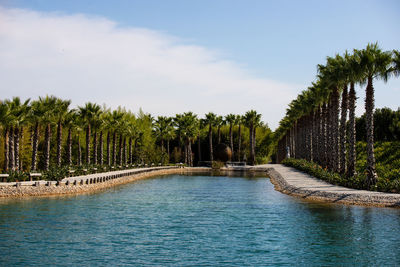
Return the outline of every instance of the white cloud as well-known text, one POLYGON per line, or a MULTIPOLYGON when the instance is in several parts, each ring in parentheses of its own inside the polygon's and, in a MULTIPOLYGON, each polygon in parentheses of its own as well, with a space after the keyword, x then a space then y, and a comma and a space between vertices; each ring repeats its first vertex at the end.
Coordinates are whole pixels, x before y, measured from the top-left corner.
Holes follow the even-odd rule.
POLYGON ((40 95, 51 94, 72 100, 74 104, 80 105, 88 101, 104 103, 114 108, 121 105, 136 112, 140 107, 154 115, 172 115, 190 110, 202 116, 207 112, 212 111, 222 114, 233 113, 241 114, 250 109, 254 109, 263 114, 263 120, 275 128, 282 117, 289 102, 296 96, 297 86, 250 75, 247 70, 235 63, 225 59, 217 53, 205 47, 186 44, 178 38, 147 29, 139 28, 121 28, 115 22, 99 17, 92 17, 84 15, 68 15, 56 13, 41 13, 34 11, 18 9, 6 9, 0 7, 0 85, 1 99, 16 96, 35 98, 40 95))

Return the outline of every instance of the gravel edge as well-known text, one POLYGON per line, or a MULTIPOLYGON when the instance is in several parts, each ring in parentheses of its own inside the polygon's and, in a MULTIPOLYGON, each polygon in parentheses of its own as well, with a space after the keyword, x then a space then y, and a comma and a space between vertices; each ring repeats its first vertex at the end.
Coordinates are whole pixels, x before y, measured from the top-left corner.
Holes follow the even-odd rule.
POLYGON ((322 190, 308 190, 299 188, 292 185, 287 182, 281 174, 272 167, 267 170, 268 174, 277 191, 293 196, 308 200, 323 202, 333 203, 337 203, 349 205, 367 206, 384 207, 389 207, 400 208, 400 199, 396 197, 373 195, 363 195, 355 193, 348 194, 342 193, 335 193, 329 192, 322 190))

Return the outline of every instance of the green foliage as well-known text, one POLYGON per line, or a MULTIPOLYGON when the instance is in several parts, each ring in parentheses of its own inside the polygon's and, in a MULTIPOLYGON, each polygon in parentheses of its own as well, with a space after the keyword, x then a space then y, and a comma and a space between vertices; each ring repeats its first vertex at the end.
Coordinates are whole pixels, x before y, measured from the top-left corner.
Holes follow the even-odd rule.
POLYGON ((49 170, 43 173, 41 179, 51 181, 59 181, 65 177, 67 177, 69 173, 68 172, 68 167, 61 167, 51 166, 49 170))
MULTIPOLYGON (((376 109, 374 113, 374 141, 400 141, 400 108, 396 111, 392 110, 389 108, 384 108, 380 109, 376 109)), ((360 117, 356 119, 356 137, 357 141, 366 141, 366 127, 365 114, 360 117)))
POLYGON ((17 171, 11 171, 7 174, 9 174, 9 176, 7 180, 7 182, 28 181, 29 179, 29 173, 25 172, 17 171))
POLYGON ((222 162, 218 161, 213 161, 212 164, 212 169, 218 170, 224 167, 226 165, 222 162))

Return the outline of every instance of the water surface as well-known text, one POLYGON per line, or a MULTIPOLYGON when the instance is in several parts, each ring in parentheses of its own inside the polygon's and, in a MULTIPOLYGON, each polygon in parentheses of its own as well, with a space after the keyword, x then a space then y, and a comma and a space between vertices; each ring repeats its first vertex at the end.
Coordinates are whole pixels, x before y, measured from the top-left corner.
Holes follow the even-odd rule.
POLYGON ((0 266, 48 265, 113 266, 124 265, 141 266, 145 265, 162 266, 259 266, 325 265, 400 265, 400 209, 370 208, 350 206, 321 204, 303 201, 274 191, 273 186, 266 177, 236 177, 201 175, 190 176, 173 175, 139 181, 95 194, 71 197, 32 199, 0 202, 0 266))

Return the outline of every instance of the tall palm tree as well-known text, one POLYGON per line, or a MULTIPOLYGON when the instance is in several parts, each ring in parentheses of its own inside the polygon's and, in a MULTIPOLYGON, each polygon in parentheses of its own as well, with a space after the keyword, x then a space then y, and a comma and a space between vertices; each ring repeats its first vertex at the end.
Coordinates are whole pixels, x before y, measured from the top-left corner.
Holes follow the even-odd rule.
POLYGON ((77 122, 76 124, 78 117, 77 110, 73 109, 68 111, 65 115, 64 120, 63 118, 64 125, 68 130, 66 147, 65 151, 66 157, 66 165, 71 166, 72 164, 72 135, 73 130, 77 127, 77 122))
POLYGON ((191 146, 193 141, 197 134, 199 123, 196 115, 191 112, 186 112, 182 114, 177 114, 176 118, 175 119, 176 125, 181 136, 184 141, 185 153, 185 164, 188 164, 189 166, 193 166, 193 161, 192 150, 191 146))
POLYGON ((10 112, 9 107, 6 101, 0 101, 0 124, 3 130, 4 146, 4 164, 3 168, 4 172, 8 172, 9 162, 9 144, 8 140, 9 136, 9 125, 11 121, 10 118, 10 112))
POLYGON ((238 147, 237 158, 240 163, 241 161, 241 141, 242 137, 241 132, 241 127, 244 121, 244 119, 242 115, 237 115, 235 124, 239 125, 238 126, 238 147))
POLYGON ((318 65, 318 70, 320 79, 324 80, 330 93, 328 105, 329 111, 328 138, 328 158, 329 156, 328 164, 328 168, 334 172, 338 172, 339 168, 339 152, 338 148, 339 138, 339 99, 340 95, 339 86, 342 79, 342 74, 339 63, 336 59, 331 57, 327 57, 327 65, 318 65))
POLYGON ((366 89, 366 97, 365 101, 366 117, 367 147, 367 171, 366 186, 369 188, 377 183, 377 175, 375 166, 374 143, 374 129, 373 124, 374 102, 374 96, 373 79, 377 79, 379 78, 387 81, 389 72, 388 71, 392 62, 391 52, 387 51, 382 51, 378 44, 374 43, 375 44, 368 44, 366 48, 362 50, 355 50, 355 54, 359 63, 362 72, 361 81, 362 84, 367 84, 366 89))
POLYGON ((42 105, 42 101, 36 100, 31 103, 31 108, 29 116, 30 123, 31 123, 33 128, 32 130, 32 134, 31 138, 32 142, 32 146, 31 167, 31 171, 36 171, 37 167, 37 156, 38 152, 39 134, 39 127, 41 122, 42 124, 42 119, 45 113, 44 106, 42 105))
MULTIPOLYGON (((98 143, 99 143, 97 138, 98 136, 98 132, 100 129, 103 123, 102 118, 102 114, 103 110, 101 108, 99 111, 94 114, 92 121, 93 141, 93 164, 96 165, 98 164, 98 143)), ((102 146, 102 139, 101 142, 100 146, 102 146)))
POLYGON ((208 135, 209 143, 209 150, 210 160, 212 163, 213 159, 213 151, 212 134, 212 127, 216 125, 216 121, 217 115, 214 113, 210 112, 205 115, 204 123, 208 125, 209 127, 208 135))
POLYGON ((236 115, 232 114, 229 114, 225 116, 225 120, 229 125, 229 133, 230 145, 232 152, 232 159, 234 158, 234 154, 233 139, 233 133, 232 129, 236 122, 236 115))
POLYGON ((396 50, 393 50, 392 66, 390 70, 392 75, 393 74, 396 77, 400 76, 400 51, 396 50))
POLYGON ((22 131, 22 127, 26 124, 29 113, 30 106, 29 105, 29 99, 24 102, 23 103, 19 97, 15 97, 11 100, 6 101, 9 107, 10 115, 9 120, 10 118, 9 147, 9 169, 13 171, 20 170, 20 159, 19 155, 20 139, 22 131))
POLYGON ((54 96, 48 96, 44 97, 39 97, 39 104, 41 111, 41 122, 45 127, 45 137, 44 160, 44 169, 46 172, 49 168, 50 164, 50 149, 51 141, 52 127, 56 122, 54 111, 56 107, 58 99, 54 96))
POLYGON ((205 126, 204 120, 200 119, 198 121, 197 134, 198 156, 198 161, 202 161, 201 144, 201 137, 202 131, 206 125, 205 126))
POLYGON ((251 110, 247 112, 246 112, 244 116, 244 118, 246 125, 249 129, 249 133, 250 153, 250 164, 255 165, 255 139, 256 127, 260 124, 261 114, 258 114, 255 110, 251 110))
POLYGON ((221 142, 221 127, 224 126, 226 122, 225 121, 223 117, 221 116, 217 116, 215 121, 216 127, 217 125, 217 130, 218 144, 222 143, 221 142))
MULTIPOLYGON (((163 116, 158 116, 158 117, 154 124, 154 132, 156 136, 160 141, 161 143, 162 159, 164 162, 165 146, 165 140, 169 140, 168 135, 170 134, 172 127, 172 118, 163 116)), ((169 148, 167 148, 168 152, 167 153, 169 157, 169 148)))
POLYGON ((58 167, 61 167, 61 153, 62 147, 62 130, 63 122, 65 117, 68 112, 69 105, 71 104, 71 100, 67 100, 57 99, 55 108, 54 112, 55 116, 55 118, 57 121, 57 156, 56 158, 58 167))
POLYGON ((349 83, 348 106, 349 115, 348 130, 348 141, 349 141, 347 157, 347 166, 346 177, 353 177, 356 173, 355 167, 356 161, 356 125, 355 120, 356 98, 355 85, 360 79, 360 66, 354 55, 350 55, 347 51, 344 56, 346 61, 347 78, 349 83))
POLYGON ((170 159, 170 141, 174 139, 176 136, 175 134, 175 130, 173 126, 173 119, 174 118, 170 117, 168 119, 168 126, 166 130, 165 136, 167 144, 167 151, 168 159, 170 159))
POLYGON ((85 106, 78 107, 79 113, 85 124, 86 132, 86 164, 90 165, 90 144, 91 128, 94 122, 94 121, 99 115, 101 111, 101 107, 99 105, 89 102, 84 105, 85 106))

